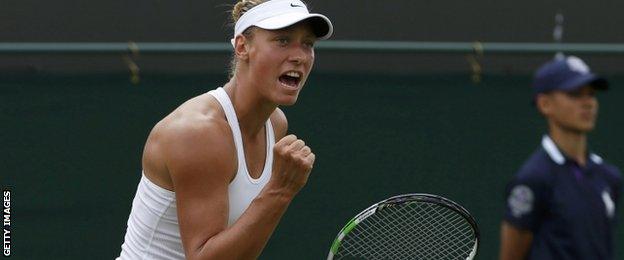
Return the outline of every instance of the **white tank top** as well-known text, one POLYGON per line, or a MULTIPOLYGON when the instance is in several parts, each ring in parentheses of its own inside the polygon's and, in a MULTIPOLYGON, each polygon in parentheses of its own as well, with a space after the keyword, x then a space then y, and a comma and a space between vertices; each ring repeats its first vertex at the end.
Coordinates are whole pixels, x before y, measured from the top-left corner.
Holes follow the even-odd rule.
MULTIPOLYGON (((180 235, 176 207, 176 200, 175 193, 158 186, 142 175, 133 202, 127 225, 127 229, 121 253, 117 260, 136 259, 184 259, 185 257, 180 235)), ((270 179, 273 159, 273 148, 275 141, 274 132, 270 119, 265 123, 266 135, 266 158, 262 175, 256 180, 249 175, 244 154, 242 138, 236 114, 228 95, 222 87, 208 93, 217 99, 223 108, 232 132, 237 153, 238 165, 236 176, 229 185, 229 211, 228 226, 234 224, 270 179)))
POLYGON ((273 152, 273 148, 275 141, 273 128, 269 119, 265 122, 266 136, 266 157, 263 170, 261 176, 257 179, 252 178, 248 172, 241 133, 237 117, 233 106, 227 94, 223 88, 219 88, 208 93, 212 95, 219 101, 224 111, 232 132, 237 153, 238 169, 235 177, 229 185, 229 217, 228 224, 231 225, 242 215, 252 201, 260 192, 269 180, 272 172, 273 152))

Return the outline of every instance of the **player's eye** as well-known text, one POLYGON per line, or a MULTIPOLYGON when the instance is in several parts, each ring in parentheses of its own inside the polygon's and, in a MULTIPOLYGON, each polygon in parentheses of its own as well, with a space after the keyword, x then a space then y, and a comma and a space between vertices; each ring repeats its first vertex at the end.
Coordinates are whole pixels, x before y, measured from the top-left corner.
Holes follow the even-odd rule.
POLYGON ((315 44, 315 41, 313 40, 305 40, 303 43, 304 45, 308 47, 313 48, 315 44))
POLYGON ((280 36, 276 38, 275 41, 278 42, 279 45, 284 46, 289 44, 290 43, 290 39, 288 37, 284 36, 280 36))

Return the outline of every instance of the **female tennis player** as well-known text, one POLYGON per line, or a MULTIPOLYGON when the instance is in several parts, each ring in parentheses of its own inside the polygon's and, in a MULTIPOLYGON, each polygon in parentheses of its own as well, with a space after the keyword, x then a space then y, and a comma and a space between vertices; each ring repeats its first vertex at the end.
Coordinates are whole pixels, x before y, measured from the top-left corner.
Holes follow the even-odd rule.
POLYGON ((230 81, 225 86, 188 100, 155 126, 149 136, 143 153, 143 173, 133 203, 120 259, 254 259, 258 257, 293 198, 306 183, 316 157, 307 145, 294 135, 287 135, 287 119, 278 106, 294 104, 312 68, 314 61, 314 44, 316 40, 329 38, 333 31, 332 23, 323 15, 309 13, 305 4, 298 0, 240 0, 231 11, 236 28, 232 42, 234 54, 230 81))

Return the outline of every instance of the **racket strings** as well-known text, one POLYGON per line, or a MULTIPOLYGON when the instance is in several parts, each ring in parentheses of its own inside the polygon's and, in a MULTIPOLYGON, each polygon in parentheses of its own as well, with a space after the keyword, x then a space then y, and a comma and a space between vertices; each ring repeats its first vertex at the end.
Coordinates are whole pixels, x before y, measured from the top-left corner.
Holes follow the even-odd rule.
MULTIPOLYGON (((453 247, 447 247, 447 241, 438 238, 439 234, 467 234, 460 231, 458 233, 458 227, 461 227, 461 222, 465 220, 459 214, 445 215, 441 214, 446 211, 436 210, 431 210, 431 218, 440 220, 439 221, 429 222, 416 222, 418 226, 415 230, 422 230, 425 235, 424 240, 422 238, 415 236, 410 236, 410 238, 415 238, 421 239, 424 243, 418 243, 419 241, 412 239, 408 240, 408 245, 411 244, 417 246, 416 250, 423 253, 424 259, 435 259, 440 253, 433 250, 427 250, 430 248, 436 248, 443 251, 443 255, 455 255, 455 251, 461 251, 461 248, 453 247), (432 227, 425 227, 431 223, 432 227)), ((428 204, 427 207, 434 207, 434 204, 428 204)), ((468 226, 469 231, 471 230, 468 226)))
MULTIPOLYGON (((441 215, 442 211, 432 211, 437 214, 439 219, 444 219, 445 221, 436 222, 434 229, 438 230, 442 230, 446 234, 457 234, 459 240, 466 240, 471 241, 473 236, 472 229, 470 225, 461 225, 466 220, 458 214, 448 215, 441 215)), ((470 246, 466 247, 456 246, 450 247, 446 247, 446 243, 439 243, 443 240, 438 239, 436 240, 432 240, 435 244, 430 245, 434 248, 438 248, 444 251, 443 254, 446 255, 458 255, 462 252, 469 252, 472 247, 470 246)))
POLYGON ((460 215, 451 209, 432 203, 420 202, 418 203, 406 203, 386 206, 367 218, 356 226, 344 239, 340 249, 336 255, 337 259, 419 259, 466 259, 470 253, 475 242, 474 239, 475 235, 471 225, 460 215))

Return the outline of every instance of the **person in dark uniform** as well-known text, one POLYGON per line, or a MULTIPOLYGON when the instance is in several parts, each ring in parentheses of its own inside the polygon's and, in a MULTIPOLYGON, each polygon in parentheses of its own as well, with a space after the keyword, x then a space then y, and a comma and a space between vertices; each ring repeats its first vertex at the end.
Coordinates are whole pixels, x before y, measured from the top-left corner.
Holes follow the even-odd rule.
POLYGON ((537 70, 533 82, 534 102, 539 112, 547 121, 549 132, 542 138, 541 145, 527 160, 506 187, 506 208, 501 228, 500 260, 525 259, 586 259, 591 260, 614 259, 616 209, 622 189, 622 177, 618 168, 605 162, 602 158, 588 149, 587 134, 594 129, 598 110, 597 91, 606 90, 609 86, 605 79, 590 72, 589 67, 579 58, 571 56, 551 60, 537 70))

